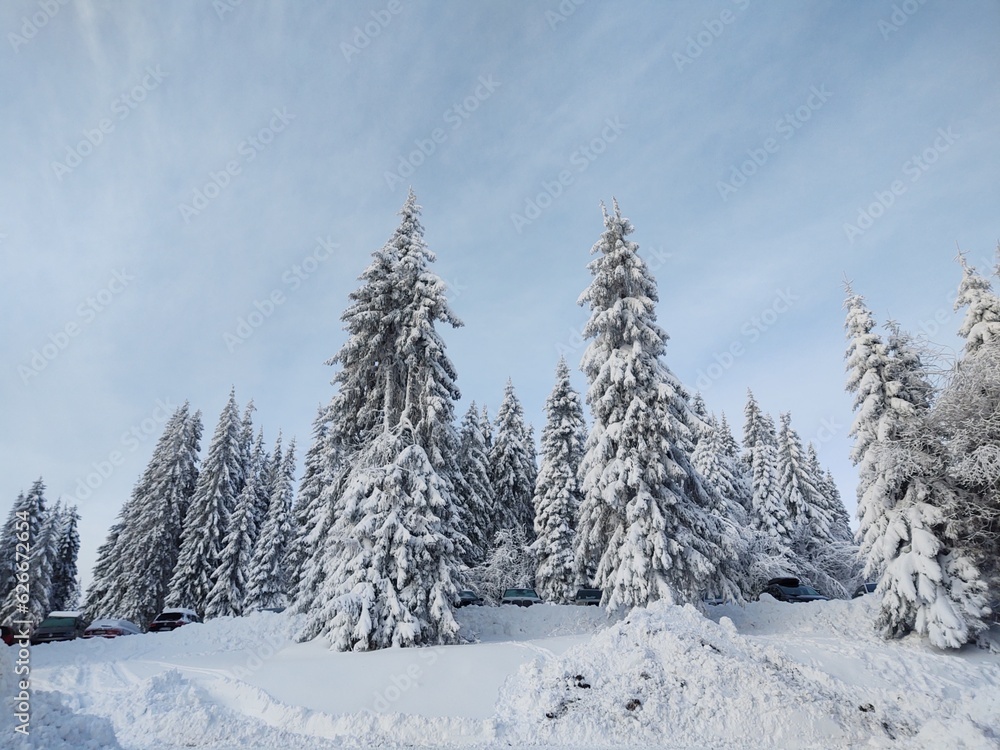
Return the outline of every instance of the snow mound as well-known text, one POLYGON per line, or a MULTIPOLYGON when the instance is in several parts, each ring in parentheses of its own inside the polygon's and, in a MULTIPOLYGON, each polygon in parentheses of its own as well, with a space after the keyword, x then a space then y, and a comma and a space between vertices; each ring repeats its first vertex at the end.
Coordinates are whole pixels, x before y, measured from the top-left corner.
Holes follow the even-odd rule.
POLYGON ((595 633, 609 626, 620 618, 608 615, 604 608, 592 606, 570 606, 545 603, 523 608, 511 605, 497 606, 469 606, 456 610, 456 618, 461 626, 460 634, 466 639, 483 642, 533 639, 595 633))
POLYGON ((668 741, 672 747, 768 747, 781 748, 842 747, 882 740, 884 746, 915 733, 897 707, 873 700, 861 689, 847 687, 825 673, 787 658, 775 649, 740 635, 732 621, 724 616, 717 624, 689 605, 684 608, 658 603, 633 611, 622 621, 560 657, 528 664, 504 684, 496 711, 504 738, 513 743, 546 742, 571 746, 592 745, 596 737, 609 747, 668 741))
POLYGON ((26 735, 15 729, 22 721, 17 716, 21 702, 19 681, 27 677, 15 673, 15 662, 20 647, 0 644, 0 702, 3 708, 0 718, 0 735, 3 739, 2 747, 14 750, 24 748, 52 750, 121 750, 109 720, 92 715, 72 712, 67 697, 55 691, 31 690, 26 735))

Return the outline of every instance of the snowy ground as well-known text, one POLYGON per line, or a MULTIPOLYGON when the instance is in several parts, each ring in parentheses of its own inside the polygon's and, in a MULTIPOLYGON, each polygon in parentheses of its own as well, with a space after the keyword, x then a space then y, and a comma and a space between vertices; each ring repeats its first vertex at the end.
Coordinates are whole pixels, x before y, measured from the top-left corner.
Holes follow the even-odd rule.
MULTIPOLYGON (((364 654, 331 653, 322 643, 294 643, 295 618, 266 612, 243 618, 222 618, 169 633, 44 645, 31 651, 32 707, 30 748, 200 748, 481 747, 506 746, 720 748, 997 748, 1000 744, 1000 628, 992 632, 993 650, 969 647, 956 654, 936 651, 916 637, 886 644, 871 632, 872 597, 859 600, 790 605, 769 600, 738 607, 709 607, 709 618, 690 608, 654 606, 613 623, 597 608, 558 606, 465 608, 458 614, 473 643, 429 649, 397 649, 364 654)), ((19 746, 9 709, 0 717, 1 747, 19 746)), ((12 694, 10 651, 0 656, 0 689, 12 694)))

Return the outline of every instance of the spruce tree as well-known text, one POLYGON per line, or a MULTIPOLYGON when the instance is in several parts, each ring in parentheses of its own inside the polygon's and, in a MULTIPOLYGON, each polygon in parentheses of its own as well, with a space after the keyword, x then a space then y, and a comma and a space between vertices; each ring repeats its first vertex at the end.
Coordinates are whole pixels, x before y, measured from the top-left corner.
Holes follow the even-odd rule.
POLYGON ((460 325, 447 303, 443 281, 428 268, 435 258, 425 245, 415 198, 411 190, 401 212, 402 221, 385 249, 378 252, 354 304, 344 316, 352 335, 334 361, 353 372, 335 380, 342 389, 356 387, 356 392, 335 395, 330 416, 331 451, 345 468, 323 492, 321 510, 330 520, 329 533, 299 587, 311 579, 319 582, 301 638, 326 635, 335 649, 354 650, 453 642, 459 630, 452 612, 460 566, 458 551, 464 545, 454 508, 454 401, 459 397, 453 369, 436 328, 437 323, 460 325), (358 407, 346 412, 341 407, 353 399, 358 407), (358 316, 359 301, 363 301, 364 315, 358 316))
POLYGON ((147 466, 121 511, 105 542, 99 549, 92 583, 87 595, 86 610, 90 617, 121 617, 145 627, 163 609, 179 552, 184 518, 197 482, 202 425, 200 411, 192 415, 186 402, 168 419, 147 466))
POLYGON ((463 562, 470 568, 483 562, 493 542, 489 532, 495 512, 495 498, 489 474, 489 458, 485 435, 476 403, 472 402, 464 416, 459 431, 459 450, 458 467, 465 480, 459 493, 457 503, 462 530, 468 541, 468 546, 463 562))
POLYGON ((960 254, 959 259, 963 271, 963 275, 955 305, 956 310, 967 308, 965 317, 959 331, 959 336, 965 339, 965 351, 967 355, 975 355, 984 345, 996 347, 1000 347, 1000 298, 993 291, 989 280, 980 275, 974 266, 969 266, 964 256, 960 254))
MULTIPOLYGON (((245 482, 226 525, 218 566, 212 575, 213 586, 207 597, 204 607, 204 617, 239 616, 245 613, 244 601, 247 594, 247 588, 255 542, 258 537, 259 498, 266 493, 267 473, 264 465, 270 462, 264 452, 262 434, 258 434, 250 454, 244 466, 245 482)), ((277 453, 280 461, 280 442, 277 453)))
POLYGON ((604 589, 608 610, 641 606, 658 599, 679 603, 698 600, 716 571, 719 550, 718 528, 708 512, 706 493, 688 455, 693 442, 686 421, 690 419, 690 403, 681 385, 661 361, 667 336, 656 323, 655 307, 657 296, 655 283, 635 244, 626 238, 634 230, 615 202, 611 215, 602 205, 605 230, 591 252, 597 256, 588 266, 594 280, 579 300, 592 310, 583 334, 589 341, 581 366, 590 384, 587 397, 593 420, 581 466, 583 497, 578 524, 576 566, 582 571, 596 565, 595 586, 604 589))
POLYGON ((529 540, 533 539, 534 513, 533 498, 537 473, 533 440, 530 432, 524 421, 522 408, 511 381, 508 380, 494 426, 493 444, 490 450, 490 477, 495 499, 496 516, 490 530, 491 541, 500 530, 517 526, 523 528, 529 540))
POLYGON ((287 606, 289 591, 287 557, 293 534, 291 511, 292 507, 295 460, 295 443, 293 439, 283 456, 279 446, 275 448, 271 472, 272 482, 268 510, 254 549, 250 565, 250 573, 247 588, 245 609, 249 611, 287 606))
POLYGON ((317 479, 309 481, 296 550, 294 554, 294 610, 303 613, 311 610, 319 592, 324 590, 324 544, 331 530, 354 465, 347 459, 366 448, 398 407, 402 374, 393 369, 399 329, 394 309, 399 303, 399 291, 393 285, 401 253, 417 238, 422 245, 422 228, 419 221, 419 211, 411 190, 401 212, 402 220, 386 244, 372 254, 372 260, 360 277, 363 284, 349 295, 350 304, 341 317, 347 336, 346 343, 325 364, 339 367, 331 382, 337 390, 322 413, 322 435, 314 442, 317 479))
POLYGON ((46 611, 51 583, 51 563, 46 552, 51 544, 50 512, 44 495, 45 487, 43 479, 39 478, 32 485, 27 495, 19 495, 4 527, 3 538, 6 543, 2 552, 5 556, 4 572, 6 579, 5 590, 0 593, 4 597, 0 602, 0 622, 16 619, 31 619, 37 622, 49 613, 46 611), (20 568, 26 557, 28 565, 26 587, 21 585, 23 578, 20 568), (29 545, 27 552, 18 543, 29 545))
POLYGON ((302 606, 305 612, 309 605, 308 591, 302 590, 306 567, 316 558, 319 541, 323 539, 328 526, 317 529, 316 525, 321 522, 321 497, 324 487, 332 483, 332 472, 325 462, 327 451, 326 439, 328 434, 329 412, 326 406, 321 405, 313 422, 312 441, 304 459, 304 471, 293 510, 292 537, 286 562, 290 601, 297 607, 302 606))
POLYGON ((80 517, 76 505, 63 507, 58 519, 58 539, 52 571, 52 586, 50 606, 54 610, 75 610, 79 604, 80 595, 77 564, 80 545, 78 526, 80 517))
POLYGON ((722 555, 718 563, 717 579, 706 592, 710 597, 740 602, 756 594, 758 587, 751 574, 753 560, 751 552, 754 540, 749 522, 749 488, 738 469, 738 447, 723 416, 722 423, 717 422, 713 416, 708 415, 692 457, 692 465, 701 477, 711 501, 710 509, 718 519, 722 532, 720 542, 722 555))
POLYGON ((571 602, 577 585, 586 582, 579 580, 575 567, 574 544, 576 520, 582 498, 578 475, 586 433, 586 428, 580 396, 571 386, 569 369, 564 359, 560 358, 556 371, 556 382, 545 404, 547 420, 541 439, 542 457, 534 491, 534 529, 536 538, 532 546, 538 565, 534 578, 536 590, 543 600, 561 603, 571 602))
POLYGON ((750 471, 751 499, 751 521, 755 528, 770 536, 780 549, 788 549, 794 530, 787 503, 781 496, 777 460, 777 438, 771 417, 761 411, 752 392, 748 388, 748 400, 745 408, 744 445, 745 449, 744 460, 750 471))
MULTIPOLYGON (((25 495, 22 491, 16 498, 0 533, 0 607, 10 592, 16 587, 18 580, 18 552, 24 553, 24 547, 19 548, 18 544, 28 543, 33 536, 37 536, 38 521, 33 522, 34 531, 31 530, 31 520, 25 495)), ((4 615, 0 617, 0 622, 5 621, 6 610, 3 610, 4 615)))
POLYGON ((235 398, 235 393, 232 389, 227 403, 222 411, 194 490, 184 522, 178 559, 170 582, 167 605, 177 607, 189 607, 203 613, 210 593, 215 585, 214 575, 222 560, 222 544, 244 479, 246 464, 243 448, 245 444, 245 421, 241 420, 235 398))

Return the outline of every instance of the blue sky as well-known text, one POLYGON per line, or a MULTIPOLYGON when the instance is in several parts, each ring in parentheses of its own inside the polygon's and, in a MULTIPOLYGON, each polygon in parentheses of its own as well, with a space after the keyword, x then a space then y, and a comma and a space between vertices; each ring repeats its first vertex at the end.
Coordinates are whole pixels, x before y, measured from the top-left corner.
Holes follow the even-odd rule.
POLYGON ((774 417, 787 409, 803 439, 816 441, 853 514, 855 472, 848 459, 851 400, 844 392, 843 280, 849 277, 877 314, 931 340, 945 359, 960 345, 951 306, 960 276, 956 247, 987 271, 999 236, 1000 4, 993 2, 708 2, 702 3, 486 2, 262 3, 231 0, 165 3, 37 0, 0 6, 0 145, 3 371, 0 375, 0 514, 40 475, 51 499, 75 496, 90 473, 97 488, 80 501, 85 582, 99 545, 150 456, 166 411, 186 400, 204 412, 206 445, 232 385, 241 403, 253 397, 268 442, 282 429, 305 449, 316 407, 331 397, 329 358, 344 341, 339 317, 371 253, 391 235, 409 184, 422 204, 426 238, 464 328, 443 332, 465 398, 496 409, 509 376, 538 432, 559 354, 577 366, 586 311, 575 302, 590 280, 585 265, 602 228, 599 203, 616 196, 660 285, 659 323, 671 335, 665 362, 739 429, 748 386, 774 417))

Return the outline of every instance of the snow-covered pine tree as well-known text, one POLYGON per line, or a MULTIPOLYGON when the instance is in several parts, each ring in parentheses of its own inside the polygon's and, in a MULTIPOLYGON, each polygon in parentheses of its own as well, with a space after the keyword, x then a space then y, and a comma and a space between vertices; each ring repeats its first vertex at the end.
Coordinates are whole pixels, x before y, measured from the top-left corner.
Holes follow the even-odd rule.
POLYGON ((575 563, 574 547, 576 520, 582 498, 578 475, 586 434, 586 426, 580 396, 571 386, 569 368, 561 356, 556 369, 556 382, 545 404, 547 420, 541 438, 541 465, 537 477, 534 496, 534 530, 536 538, 532 546, 538 566, 534 576, 536 590, 543 600, 558 603, 570 603, 579 584, 575 563))
POLYGON ((463 418, 459 432, 459 448, 458 467, 465 480, 459 491, 457 510, 463 532, 469 543, 463 561, 470 568, 480 564, 485 558, 493 542, 489 534, 495 512, 495 499, 489 475, 489 458, 484 431, 476 403, 472 402, 463 418))
POLYGON ((993 291, 989 280, 980 275, 975 267, 968 264, 963 254, 959 254, 959 260, 963 271, 963 275, 955 305, 955 310, 967 308, 965 318, 959 330, 959 335, 965 339, 965 351, 967 355, 974 355, 985 345, 1000 348, 1000 298, 993 291))
POLYGON ((829 519, 829 527, 817 529, 816 533, 822 538, 853 544, 853 533, 850 528, 850 518, 831 472, 821 466, 815 445, 810 442, 806 448, 806 469, 819 494, 816 499, 821 505, 821 512, 817 515, 817 519, 829 519))
MULTIPOLYGON (((221 548, 219 565, 212 575, 213 586, 207 597, 204 607, 205 618, 242 615, 247 611, 244 605, 251 568, 251 562, 259 532, 260 497, 268 492, 266 487, 270 482, 270 457, 264 453, 263 434, 259 433, 244 464, 245 482, 227 522, 221 548)), ((280 461, 280 437, 276 448, 277 460, 280 461)), ((248 424, 245 416, 244 427, 248 424)))
POLYGON ((325 538, 326 528, 316 529, 315 525, 321 521, 320 500, 323 488, 332 482, 332 473, 324 463, 327 450, 326 441, 328 430, 328 407, 321 405, 313 422, 312 441, 304 459, 304 472, 293 509, 292 536, 286 561, 289 591, 289 599, 295 606, 306 605, 301 611, 308 609, 307 592, 300 590, 306 564, 317 557, 318 540, 325 538))
POLYGON ((534 513, 533 498, 537 473, 533 440, 524 420, 522 407, 509 378, 494 426, 493 442, 489 456, 490 477, 494 492, 497 515, 490 530, 491 542, 501 529, 519 526, 525 529, 526 538, 533 539, 534 513))
POLYGON ((947 479, 944 444, 926 423, 933 391, 918 354, 910 347, 909 339, 890 327, 890 344, 886 346, 873 331, 874 322, 862 298, 848 290, 849 390, 855 392, 858 413, 852 431, 856 436, 854 459, 860 463, 859 510, 862 525, 859 532, 866 555, 866 577, 879 577, 878 593, 881 598, 878 626, 885 635, 897 636, 913 631, 927 636, 939 648, 956 648, 972 639, 984 626, 985 587, 973 562, 958 539, 952 538, 943 519, 951 509, 961 506, 960 490, 947 479))
POLYGON ((724 417, 721 424, 708 414, 692 457, 692 464, 701 477, 712 503, 712 510, 719 520, 722 529, 721 546, 723 554, 719 566, 728 570, 727 575, 736 584, 736 588, 712 585, 707 592, 711 598, 726 598, 737 601, 752 597, 757 591, 756 581, 748 574, 752 567, 751 551, 753 542, 747 509, 749 502, 749 489, 737 468, 738 448, 724 417))
POLYGON ((20 494, 15 502, 4 528, 3 538, 5 545, 2 551, 6 558, 3 572, 6 577, 5 590, 0 593, 4 597, 0 602, 0 622, 16 619, 26 619, 25 614, 38 620, 47 615, 48 611, 41 611, 47 603, 50 572, 36 566, 36 551, 43 549, 48 542, 46 530, 50 512, 44 496, 45 490, 44 480, 40 477, 32 485, 27 495, 20 494), (29 601, 24 605, 23 590, 18 588, 18 542, 22 542, 22 536, 26 531, 29 547, 28 556, 28 571, 29 601), (20 606, 28 606, 27 614, 20 606), (44 603, 40 603, 40 596, 44 596, 44 603))
POLYGON ((270 507, 270 498, 281 479, 282 454, 280 430, 272 452, 267 452, 264 447, 264 438, 262 427, 257 434, 246 480, 250 482, 250 474, 256 470, 257 498, 253 508, 253 515, 252 544, 256 543, 257 535, 262 528, 270 507))
POLYGON ((53 574, 58 556, 62 524, 62 504, 58 500, 55 505, 46 510, 37 540, 32 544, 29 560, 29 588, 28 619, 38 622, 45 618, 50 612, 57 609, 52 606, 53 582, 53 574))
POLYGON ((770 416, 762 412, 752 392, 748 388, 748 400, 745 408, 744 443, 744 462, 750 471, 751 495, 751 522, 755 528, 769 535, 780 548, 784 549, 789 547, 794 528, 787 504, 781 494, 777 462, 777 437, 770 416))
POLYGON ((602 204, 605 230, 591 252, 598 256, 587 265, 594 279, 579 301, 592 309, 583 335, 589 341, 581 366, 590 384, 587 397, 593 420, 581 469, 584 496, 578 522, 576 569, 585 570, 596 564, 595 586, 604 589, 608 610, 641 606, 658 599, 679 603, 698 600, 714 576, 719 557, 718 528, 706 507, 710 502, 687 453, 693 446, 686 421, 691 419, 689 399, 679 382, 661 361, 667 336, 655 322, 656 284, 638 253, 638 245, 626 238, 634 230, 615 202, 610 215, 602 204))
POLYGON ((119 538, 124 527, 119 515, 119 520, 112 525, 105 540, 97 549, 97 558, 92 573, 92 581, 86 593, 83 604, 83 610, 91 621, 111 614, 105 603, 114 591, 117 570, 116 566, 118 559, 116 553, 119 538))
POLYGON ((202 465, 184 522, 178 559, 170 582, 167 605, 177 607, 190 607, 202 613, 215 583, 214 575, 221 562, 222 544, 239 494, 237 488, 243 483, 245 464, 242 447, 243 443, 244 423, 240 417, 234 393, 232 389, 227 403, 222 411, 205 459, 202 465))
POLYGON ((80 591, 77 566, 80 541, 78 526, 80 518, 76 505, 66 505, 61 511, 58 521, 58 539, 52 571, 52 587, 49 605, 52 610, 75 610, 79 603, 80 591))
MULTIPOLYGON (((305 584, 311 576, 320 583, 301 639, 326 635, 335 648, 356 650, 453 642, 459 630, 452 611, 461 564, 456 550, 462 546, 452 495, 454 472, 454 401, 459 397, 454 372, 435 324, 460 325, 449 307, 442 280, 428 269, 434 257, 425 244, 415 197, 411 191, 401 212, 402 219, 386 250, 378 252, 364 291, 383 296, 369 301, 364 321, 355 321, 354 306, 345 319, 360 326, 334 360, 346 366, 345 350, 352 352, 351 367, 366 378, 356 383, 359 408, 345 415, 334 398, 330 425, 335 452, 343 446, 354 449, 341 459, 348 470, 327 489, 332 525, 316 562, 306 568, 305 584), (357 419, 367 411, 379 419, 370 431, 357 419), (338 437, 354 435, 361 428, 367 438, 352 445, 338 437)), ((353 381, 353 376, 338 381, 342 388, 353 381)))
POLYGON ((271 474, 272 480, 269 508, 255 546, 251 562, 245 602, 245 611, 250 611, 287 606, 289 591, 287 560, 290 542, 293 537, 292 508, 295 462, 295 442, 293 439, 283 456, 280 447, 276 446, 273 456, 271 474))
POLYGON ((492 421, 489 416, 488 407, 484 404, 481 411, 480 423, 483 433, 485 445, 488 453, 492 450, 494 440, 493 425, 492 421))
POLYGON ((810 539, 819 535, 819 541, 830 541, 827 532, 832 519, 824 515, 824 507, 819 491, 808 469, 808 464, 799 435, 791 425, 791 414, 786 412, 779 416, 780 425, 777 437, 776 464, 779 494, 785 502, 790 522, 794 525, 804 525, 808 527, 810 539))
POLYGON ((202 424, 200 411, 192 415, 186 402, 169 417, 147 466, 121 511, 105 542, 99 549, 91 587, 88 591, 86 609, 90 617, 122 617, 145 627, 163 608, 178 556, 184 518, 197 481, 202 424))
POLYGON ((701 393, 697 391, 691 401, 691 412, 696 419, 690 421, 691 434, 692 442, 696 445, 704 435, 705 435, 714 427, 710 424, 711 418, 707 406, 701 393))
MULTIPOLYGON (((37 535, 38 520, 34 524, 35 528, 33 533, 27 525, 30 519, 27 510, 27 498, 24 493, 20 492, 14 503, 0 532, 0 608, 8 595, 15 587, 17 583, 18 542, 22 533, 28 538, 37 535)), ((6 622, 6 616, 11 613, 1 610, 0 622, 6 622)))
POLYGON ((880 540, 884 538, 889 512, 895 503, 879 467, 878 435, 880 423, 890 407, 891 396, 886 391, 888 359, 887 350, 879 335, 874 332, 875 322, 861 295, 854 294, 849 285, 844 305, 847 309, 846 328, 849 341, 846 355, 848 375, 847 391, 854 394, 855 418, 849 433, 856 438, 851 454, 852 462, 859 467, 857 514, 859 525, 857 534, 862 558, 865 562, 864 575, 867 581, 880 579, 884 567, 883 550, 880 540))
POLYGON ((324 549, 351 472, 355 467, 347 458, 365 449, 378 431, 384 428, 387 404, 397 402, 401 374, 389 370, 395 361, 394 352, 398 336, 398 321, 393 318, 398 292, 392 285, 401 250, 411 242, 414 234, 423 235, 412 190, 401 212, 402 221, 386 244, 372 254, 372 261, 359 278, 364 283, 349 295, 350 304, 341 317, 347 336, 346 342, 326 364, 340 368, 331 380, 337 391, 317 418, 316 427, 322 422, 322 435, 317 434, 309 453, 315 453, 316 478, 305 485, 308 495, 299 503, 303 517, 298 525, 297 550, 293 553, 294 610, 303 614, 313 609, 317 594, 325 590, 324 549))
POLYGON ((691 461, 707 486, 721 499, 727 503, 726 513, 734 522, 744 526, 748 524, 749 488, 737 467, 738 455, 738 448, 723 414, 721 423, 709 416, 706 423, 708 427, 697 444, 691 461))
MULTIPOLYGON (((934 405, 934 427, 948 438, 950 474, 965 491, 966 506, 960 513, 946 519, 952 534, 966 538, 978 552, 977 558, 983 574, 990 583, 990 600, 1000 600, 1000 415, 1000 322, 1000 301, 987 280, 981 277, 962 259, 964 274, 956 307, 969 306, 960 334, 966 338, 965 355, 950 372, 941 396, 934 405)), ((1000 245, 996 250, 1000 260, 1000 245)), ((1000 265, 995 275, 1000 277, 1000 265)))

